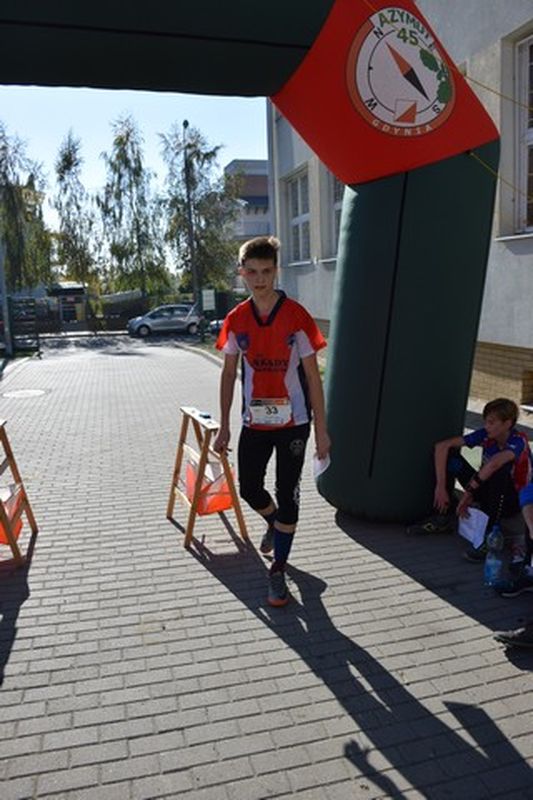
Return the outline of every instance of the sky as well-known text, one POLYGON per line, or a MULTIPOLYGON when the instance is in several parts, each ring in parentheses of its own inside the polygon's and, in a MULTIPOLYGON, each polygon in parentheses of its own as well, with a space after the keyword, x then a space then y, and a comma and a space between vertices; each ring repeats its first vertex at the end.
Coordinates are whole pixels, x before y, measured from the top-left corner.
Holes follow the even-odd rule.
MULTIPOLYGON (((33 87, 0 86, 0 119, 6 126, 10 135, 16 134, 27 144, 27 155, 42 164, 52 190, 54 179, 54 164, 60 144, 70 129, 82 141, 82 156, 84 160, 82 179, 87 189, 92 192, 103 185, 105 174, 101 153, 110 149, 112 139, 111 122, 124 113, 130 113, 137 122, 144 138, 145 163, 158 173, 163 173, 158 133, 167 133, 174 122, 181 126, 184 119, 202 132, 210 144, 223 146, 219 154, 219 164, 221 168, 234 159, 259 159, 267 157, 266 102, 264 98, 219 97, 142 91, 33 87)), ((45 219, 52 225, 55 216, 50 208, 44 207, 45 219)))

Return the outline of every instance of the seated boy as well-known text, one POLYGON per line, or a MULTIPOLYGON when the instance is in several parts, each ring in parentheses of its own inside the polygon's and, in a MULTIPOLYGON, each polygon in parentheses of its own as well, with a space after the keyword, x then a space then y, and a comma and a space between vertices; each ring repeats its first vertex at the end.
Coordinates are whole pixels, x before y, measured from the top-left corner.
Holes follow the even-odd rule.
MULTIPOLYGON (((489 516, 487 531, 496 521, 510 520, 518 514, 520 510, 518 494, 531 480, 531 455, 527 436, 515 429, 519 411, 517 406, 511 399, 499 398, 488 402, 483 409, 484 427, 463 436, 457 436, 435 443, 435 462, 436 484, 434 496, 434 507, 437 513, 421 523, 408 528, 409 533, 422 534, 455 530, 455 516, 467 516, 469 507, 474 503, 489 516), (458 451, 463 446, 471 447, 482 446, 482 461, 478 473, 458 451), (455 479, 466 489, 460 501, 455 505, 454 487, 455 479)), ((526 539, 524 527, 520 518, 520 528, 512 543, 513 562, 521 563, 525 557, 526 539)), ((475 561, 484 559, 486 550, 483 546, 477 550, 470 546, 464 554, 468 559, 475 561)))

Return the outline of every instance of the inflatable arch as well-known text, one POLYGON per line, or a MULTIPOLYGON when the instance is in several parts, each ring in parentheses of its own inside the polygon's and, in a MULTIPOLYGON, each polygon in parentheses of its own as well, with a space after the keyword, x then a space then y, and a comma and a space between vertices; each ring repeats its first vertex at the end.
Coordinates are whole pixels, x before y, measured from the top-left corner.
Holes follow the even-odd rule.
POLYGON ((108 0, 82 4, 33 0, 3 0, 0 24, 0 83, 9 84, 66 85, 269 97, 328 167, 347 186, 343 205, 326 392, 334 459, 330 469, 320 477, 320 491, 334 507, 363 517, 384 520, 407 520, 430 510, 432 499, 432 442, 462 429, 481 304, 490 236, 499 150, 498 132, 412 0, 301 0, 264 2, 204 0, 191 4, 108 0))

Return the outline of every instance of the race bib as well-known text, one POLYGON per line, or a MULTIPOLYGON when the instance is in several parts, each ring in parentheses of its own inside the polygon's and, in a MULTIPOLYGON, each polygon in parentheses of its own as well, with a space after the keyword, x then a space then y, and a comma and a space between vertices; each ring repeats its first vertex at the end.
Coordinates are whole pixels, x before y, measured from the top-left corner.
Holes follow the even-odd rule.
POLYGON ((255 425, 274 426, 285 426, 290 422, 292 413, 290 401, 288 398, 256 398, 251 401, 250 406, 251 424, 255 425))

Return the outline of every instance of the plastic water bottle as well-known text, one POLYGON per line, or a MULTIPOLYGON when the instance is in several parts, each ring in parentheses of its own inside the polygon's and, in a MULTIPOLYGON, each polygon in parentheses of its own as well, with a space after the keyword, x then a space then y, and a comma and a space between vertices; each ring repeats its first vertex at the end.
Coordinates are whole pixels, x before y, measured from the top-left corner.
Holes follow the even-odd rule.
POLYGON ((484 565, 484 583, 488 586, 494 586, 500 579, 502 574, 503 566, 502 552, 504 544, 503 534, 499 524, 495 523, 488 535, 486 540, 487 552, 484 565))

